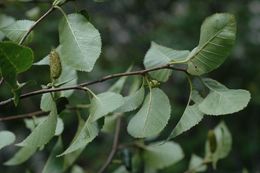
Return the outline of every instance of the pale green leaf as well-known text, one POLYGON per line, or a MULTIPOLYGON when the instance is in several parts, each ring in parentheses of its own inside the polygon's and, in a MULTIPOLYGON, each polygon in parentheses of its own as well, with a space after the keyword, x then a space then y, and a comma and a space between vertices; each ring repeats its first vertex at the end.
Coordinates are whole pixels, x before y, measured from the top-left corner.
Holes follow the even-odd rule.
POLYGON ((74 167, 73 165, 73 169, 72 167, 71 173, 85 173, 85 172, 80 166, 76 165, 74 167))
POLYGON ((200 157, 194 154, 192 154, 191 159, 189 165, 189 169, 190 173, 202 172, 206 171, 207 167, 206 163, 205 165, 204 162, 203 158, 200 157))
POLYGON ((210 93, 207 96, 199 105, 199 109, 204 113, 210 115, 220 115, 229 114, 240 111, 241 110, 245 108, 249 102, 250 98, 251 97, 249 92, 245 90, 239 89, 229 89, 225 87, 225 86, 214 80, 207 78, 203 80, 206 86, 210 89, 210 93))
POLYGON ((157 143, 153 143, 145 147, 145 149, 143 153, 144 155, 144 159, 147 166, 153 168, 157 169, 161 169, 172 165, 178 162, 184 158, 184 154, 179 144, 172 142, 163 142, 165 143, 159 142, 155 142, 157 143))
POLYGON ((173 138, 192 128, 192 127, 196 125, 203 119, 203 115, 205 115, 199 110, 198 106, 202 99, 198 92, 196 90, 192 90, 194 91, 191 91, 191 100, 193 100, 195 104, 191 105, 190 104, 190 98, 187 105, 181 118, 174 129, 169 137, 169 138, 173 138))
POLYGON ((1 138, 0 143, 0 150, 6 146, 7 146, 13 143, 14 142, 16 137, 15 136, 12 132, 8 131, 0 131, 0 140, 1 138))
POLYGON ((197 47, 191 52, 189 56, 188 67, 188 73, 195 75, 201 75, 209 72, 219 67, 225 60, 230 53, 235 41, 236 35, 236 21, 234 16, 230 14, 224 13, 217 13, 207 18, 203 23, 201 27, 200 41, 197 47))
POLYGON ((105 117, 104 122, 104 124, 101 130, 102 132, 109 133, 113 133, 116 125, 116 122, 119 116, 121 116, 121 114, 119 113, 115 113, 111 115, 105 117))
POLYGON ((61 57, 67 65, 77 70, 90 72, 93 68, 95 63, 99 56, 101 52, 101 40, 99 32, 94 27, 83 15, 79 14, 71 14, 66 17, 62 19, 59 28, 59 32, 61 48, 61 57))
POLYGON ((5 27, 9 25, 10 25, 10 24, 15 22, 15 19, 13 17, 5 15, 6 14, 0 14, 0 41, 3 40, 4 36, 5 37, 4 33, 1 32, 1 28, 5 27))
POLYGON ((5 27, 0 29, 6 36, 7 37, 11 40, 15 42, 19 43, 19 42, 30 28, 34 25, 35 22, 30 20, 17 20, 17 21, 5 27))
POLYGON ((122 96, 119 94, 111 92, 106 92, 94 96, 91 101, 90 112, 91 121, 95 121, 108 114, 114 111, 122 105, 124 101, 122 96))
POLYGON ((146 98, 140 110, 134 116, 130 121, 127 128, 128 133, 134 137, 138 138, 151 137, 160 133, 167 124, 168 121, 170 117, 171 112, 171 108, 169 100, 167 96, 163 91, 158 88, 153 88, 150 92, 146 97, 146 98))
MULTIPOLYGON (((146 69, 151 68, 157 67, 168 64, 171 62, 178 63, 185 62, 185 59, 186 61, 189 54, 189 51, 187 50, 174 50, 170 48, 162 46, 154 42, 152 42, 150 48, 146 54, 144 60, 144 64, 146 69)), ((165 69, 158 71, 149 73, 151 76, 157 80, 162 81, 164 82, 168 80, 168 79, 171 74, 171 70, 165 69)))
POLYGON ((124 166, 122 166, 118 167, 115 171, 114 169, 113 173, 129 173, 129 170, 128 172, 124 166))

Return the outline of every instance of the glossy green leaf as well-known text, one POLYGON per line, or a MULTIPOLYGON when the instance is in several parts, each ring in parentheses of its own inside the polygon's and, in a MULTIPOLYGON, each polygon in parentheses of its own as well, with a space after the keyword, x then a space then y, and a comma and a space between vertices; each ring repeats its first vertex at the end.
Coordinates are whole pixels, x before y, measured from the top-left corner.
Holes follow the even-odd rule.
MULTIPOLYGON (((152 42, 150 48, 146 54, 144 60, 144 64, 146 69, 151 68, 157 67, 168 64, 171 62, 178 63, 184 62, 187 58, 189 54, 189 51, 187 50, 174 50, 170 48, 162 46, 154 42, 152 42)), ((162 81, 164 82, 168 80, 168 79, 171 74, 171 70, 164 69, 159 71, 153 72, 151 72, 150 75, 157 80, 162 81)))
POLYGON ((101 40, 99 32, 94 27, 83 15, 79 14, 71 14, 64 18, 63 18, 60 24, 59 28, 59 32, 61 48, 61 57, 67 65, 77 70, 90 72, 93 68, 95 63, 99 56, 101 52, 101 40))
POLYGON ((6 36, 7 37, 11 40, 15 42, 19 43, 19 42, 30 28, 34 25, 35 22, 30 20, 17 20, 17 21, 5 27, 0 29, 6 36))
POLYGON ((144 155, 144 159, 147 166, 153 168, 157 169, 161 169, 172 165, 178 162, 184 158, 184 154, 179 144, 172 142, 164 142, 166 143, 159 142, 155 142, 157 143, 153 143, 145 147, 145 149, 143 153, 144 155))
POLYGON ((91 101, 90 112, 91 121, 95 121, 108 114, 114 111, 122 105, 124 100, 123 101, 123 97, 119 94, 111 92, 106 92, 94 96, 91 101))
POLYGON ((5 37, 4 33, 2 33, 1 28, 5 27, 15 22, 15 19, 13 17, 5 15, 6 14, 0 14, 0 41, 3 40, 4 36, 5 37))
POLYGON ((245 90, 239 89, 229 89, 223 85, 216 81, 208 78, 203 79, 203 80, 206 86, 210 89, 210 93, 207 96, 199 105, 199 109, 204 113, 210 115, 220 115, 229 114, 240 111, 241 110, 245 108, 249 102, 250 98, 251 97, 249 92, 245 90))
POLYGON ((0 131, 0 140, 1 138, 0 143, 0 150, 6 146, 7 146, 13 143, 14 142, 16 137, 15 136, 12 132, 8 131, 0 131))
POLYGON ((200 157, 194 154, 191 157, 191 159, 189 165, 189 172, 192 173, 201 172, 205 172, 207 168, 207 166, 208 165, 204 164, 204 162, 203 158, 200 157))
POLYGON ((146 97, 146 98, 140 110, 134 116, 130 121, 127 128, 128 133, 134 137, 138 138, 151 137, 160 133, 167 124, 168 121, 170 117, 171 112, 171 108, 169 100, 167 96, 163 91, 158 88, 153 88, 150 92, 146 97))
POLYGON ((199 94, 196 90, 192 90, 190 95, 191 99, 189 99, 188 103, 181 118, 174 129, 169 137, 169 138, 173 138, 192 128, 194 126, 198 124, 203 118, 204 114, 200 111, 198 107, 199 103, 203 100, 199 94), (190 104, 190 100, 193 100, 195 104, 191 105, 190 104))
POLYGON ((224 13, 217 13, 207 18, 203 23, 201 27, 200 41, 197 47, 193 49, 189 56, 188 67, 188 73, 195 75, 201 75, 209 72, 219 67, 225 60, 230 53, 235 41, 236 35, 236 21, 234 16, 230 14, 224 13))

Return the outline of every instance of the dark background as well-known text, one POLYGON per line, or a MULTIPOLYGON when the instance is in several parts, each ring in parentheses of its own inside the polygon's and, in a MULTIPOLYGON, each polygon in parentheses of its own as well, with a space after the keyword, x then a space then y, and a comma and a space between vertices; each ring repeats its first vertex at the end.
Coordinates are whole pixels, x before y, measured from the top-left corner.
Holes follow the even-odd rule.
MULTIPOLYGON (((203 156, 207 131, 213 127, 222 120, 226 122, 233 136, 233 146, 230 155, 225 159, 220 161, 216 172, 225 173, 241 172, 244 167, 254 173, 260 172, 260 119, 259 115, 260 109, 260 90, 259 86, 260 76, 260 59, 259 55, 260 41, 260 1, 254 0, 243 1, 231 0, 156 0, 108 0, 102 3, 96 3, 90 0, 78 0, 74 3, 70 2, 63 7, 68 14, 79 10, 86 9, 91 21, 100 32, 102 39, 102 54, 98 61, 93 72, 89 73, 79 73, 80 81, 85 81, 113 73, 125 71, 133 62, 136 70, 143 67, 143 58, 150 45, 150 41, 154 41, 165 46, 177 49, 193 49, 198 43, 201 23, 208 16, 217 12, 227 12, 232 13, 236 16, 238 27, 236 44, 231 55, 221 67, 207 75, 232 88, 241 88, 249 90, 252 96, 251 102, 245 110, 231 115, 215 117, 206 117, 201 123, 190 131, 178 137, 174 140, 182 145, 185 152, 185 159, 177 164, 159 172, 166 173, 175 173, 183 172, 187 166, 192 153, 203 156)), ((35 62, 47 55, 50 50, 58 45, 58 24, 62 15, 56 10, 35 29, 33 42, 29 44, 35 52, 35 62)), ((186 104, 188 95, 188 87, 183 74, 176 72, 167 83, 161 85, 170 97, 173 108, 173 117, 168 128, 173 128, 177 122, 186 104)), ((77 162, 87 171, 92 172, 98 169, 106 157, 112 141, 112 135, 101 135, 92 143, 86 149, 77 162)), ((26 19, 37 16, 26 16, 27 11, 37 6, 42 14, 48 9, 50 3, 13 2, 0 0, 0 12, 12 16, 18 19, 26 19)), ((10 167, 0 166, 0 173, 18 172, 25 172, 26 167, 36 172, 40 172, 54 143, 53 140, 43 151, 39 152, 26 163, 16 167, 10 167)), ((1 116, 20 114, 39 110, 40 95, 25 100, 16 108, 11 104, 0 107, 1 116)), ((20 81, 34 80, 38 83, 27 87, 24 92, 40 88, 40 84, 47 84, 49 80, 48 67, 34 67, 19 77, 20 81)), ((65 144, 69 143, 77 127, 77 121, 75 113, 65 113, 62 117, 65 123, 65 130, 63 137, 65 144)), ((8 129, 14 132, 18 137, 17 141, 23 139, 30 132, 25 128, 22 120, 14 120, 16 121, 0 122, 0 129, 8 129)), ((0 163, 2 163, 13 155, 16 149, 13 145, 0 151, 0 163)), ((8 99, 11 95, 7 86, 3 85, 0 89, 0 100, 8 99)), ((91 87, 98 92, 106 90, 114 81, 110 81, 91 87)), ((77 92, 72 96, 72 104, 87 97, 77 92)), ((123 139, 128 137, 124 128, 122 136, 123 139)))

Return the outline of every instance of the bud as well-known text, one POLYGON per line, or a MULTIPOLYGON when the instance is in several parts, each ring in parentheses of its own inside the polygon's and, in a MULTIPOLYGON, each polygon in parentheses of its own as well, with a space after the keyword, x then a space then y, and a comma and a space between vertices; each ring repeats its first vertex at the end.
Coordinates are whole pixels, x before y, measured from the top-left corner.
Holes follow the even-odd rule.
POLYGON ((50 59, 50 71, 51 79, 58 79, 60 77, 62 70, 62 68, 60 58, 58 52, 55 51, 57 50, 52 50, 50 53, 49 57, 50 59))
POLYGON ((153 80, 149 81, 150 86, 153 88, 159 87, 160 83, 160 82, 156 80, 153 80))
POLYGON ((208 133, 209 148, 211 153, 214 153, 215 152, 217 147, 217 143, 216 136, 213 130, 210 130, 208 133))

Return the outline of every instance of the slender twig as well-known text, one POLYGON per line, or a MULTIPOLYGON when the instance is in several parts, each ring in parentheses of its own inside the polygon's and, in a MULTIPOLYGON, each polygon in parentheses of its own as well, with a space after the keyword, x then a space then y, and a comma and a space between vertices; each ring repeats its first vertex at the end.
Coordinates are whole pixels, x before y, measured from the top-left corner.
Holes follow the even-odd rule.
POLYGON ((0 80, 0 84, 1 86, 4 80, 4 78, 2 76, 0 80))
POLYGON ((99 173, 104 173, 108 167, 109 165, 112 161, 117 151, 118 146, 119 142, 120 133, 121 125, 121 117, 119 116, 117 120, 115 132, 113 143, 113 145, 110 153, 107 159, 103 165, 98 172, 99 173))
POLYGON ((2 121, 6 121, 20 119, 27 118, 35 116, 39 116, 48 114, 50 112, 39 111, 34 112, 25 114, 16 115, 12 116, 4 116, 3 118, 1 114, 2 119, 1 117, 0 119, 0 123, 2 121))
POLYGON ((36 26, 45 18, 52 12, 56 9, 52 6, 51 6, 46 13, 45 13, 34 23, 24 35, 20 41, 19 44, 22 45, 26 39, 36 26))
MULTIPOLYGON (((97 80, 92 81, 79 84, 79 85, 65 87, 55 88, 46 88, 26 93, 20 96, 20 99, 28 98, 29 97, 46 93, 50 93, 55 92, 69 90, 84 90, 83 86, 84 87, 89 86, 94 84, 101 83, 105 81, 121 77, 125 76, 144 75, 150 72, 159 70, 164 69, 172 69, 173 71, 173 67, 171 67, 171 64, 167 64, 161 66, 143 70, 129 72, 121 73, 114 74, 105 76, 97 80)), ((0 102, 0 106, 7 104, 13 101, 13 98, 11 98, 0 102)), ((178 68, 174 68, 174 70, 179 71, 185 72, 186 74, 186 70, 184 69, 178 68)))

